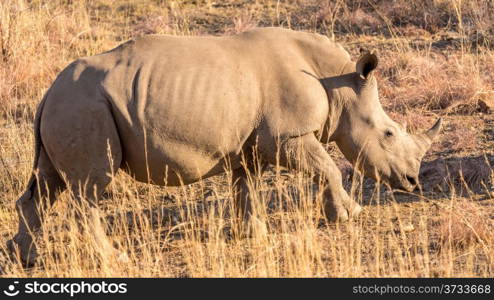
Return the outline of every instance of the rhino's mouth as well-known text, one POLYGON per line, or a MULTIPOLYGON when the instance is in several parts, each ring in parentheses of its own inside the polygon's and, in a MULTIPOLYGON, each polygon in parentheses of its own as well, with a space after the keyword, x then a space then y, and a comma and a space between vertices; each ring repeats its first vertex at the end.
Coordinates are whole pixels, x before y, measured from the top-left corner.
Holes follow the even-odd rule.
POLYGON ((395 188, 404 190, 408 192, 412 192, 417 186, 418 184, 418 180, 416 176, 407 175, 401 177, 398 183, 395 187, 395 188))
POLYGON ((417 182, 416 178, 408 175, 405 176, 405 177, 408 183, 414 186, 418 185, 417 184, 417 182))
POLYGON ((387 181, 391 188, 404 191, 411 192, 417 187, 418 183, 418 176, 415 176, 410 174, 404 173, 406 174, 395 172, 393 172, 392 176, 382 178, 386 181, 387 181))
POLYGON ((412 175, 407 173, 396 171, 392 169, 391 174, 379 174, 376 172, 369 174, 376 174, 373 176, 368 176, 380 181, 388 184, 392 189, 403 190, 408 192, 412 192, 419 184, 418 175, 412 175))

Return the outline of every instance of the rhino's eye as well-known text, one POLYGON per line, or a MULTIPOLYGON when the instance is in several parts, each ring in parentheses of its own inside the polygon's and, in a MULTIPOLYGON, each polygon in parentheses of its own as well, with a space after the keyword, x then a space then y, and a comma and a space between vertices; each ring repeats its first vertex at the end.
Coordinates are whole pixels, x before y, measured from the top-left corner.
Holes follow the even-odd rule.
POLYGON ((393 136, 393 132, 389 130, 386 130, 385 132, 385 136, 388 137, 388 138, 393 136))

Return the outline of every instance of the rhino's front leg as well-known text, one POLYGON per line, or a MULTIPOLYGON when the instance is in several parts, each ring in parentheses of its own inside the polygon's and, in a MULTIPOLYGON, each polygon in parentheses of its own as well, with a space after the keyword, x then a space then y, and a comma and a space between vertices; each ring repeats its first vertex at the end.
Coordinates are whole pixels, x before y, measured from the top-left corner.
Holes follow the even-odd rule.
POLYGON ((311 133, 300 137, 291 138, 283 143, 281 147, 280 158, 280 163, 286 167, 305 171, 316 175, 314 179, 318 182, 322 180, 326 182, 327 186, 324 192, 324 210, 327 217, 330 221, 345 221, 358 215, 362 209, 359 204, 350 198, 344 189, 342 183, 342 177, 340 171, 330 156, 315 136, 311 133))

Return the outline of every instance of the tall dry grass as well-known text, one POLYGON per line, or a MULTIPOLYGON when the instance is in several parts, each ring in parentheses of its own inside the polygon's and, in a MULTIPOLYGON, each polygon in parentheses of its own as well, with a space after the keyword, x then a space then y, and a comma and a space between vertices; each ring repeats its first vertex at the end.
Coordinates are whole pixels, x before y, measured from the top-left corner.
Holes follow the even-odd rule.
POLYGON ((26 269, 5 251, 5 241, 15 235, 17 219, 13 203, 23 191, 31 170, 33 150, 32 120, 36 105, 59 71, 75 58, 105 51, 132 37, 148 33, 189 34, 233 34, 257 26, 281 26, 325 33, 343 42, 353 54, 362 45, 379 49, 382 57, 379 74, 383 104, 397 119, 408 121, 410 130, 422 130, 435 115, 446 115, 449 124, 443 137, 431 154, 489 152, 478 145, 483 133, 476 129, 488 123, 472 121, 479 97, 492 90, 494 57, 489 42, 491 25, 485 15, 493 9, 489 1, 416 1, 411 7, 408 1, 331 1, 294 0, 290 1, 259 0, 247 3, 200 1, 195 5, 182 1, 125 1, 91 0, 77 1, 5 0, 0 3, 0 196, 0 271, 2 276, 77 277, 121 276, 164 277, 323 277, 379 277, 492 276, 494 255, 492 227, 493 201, 486 184, 481 193, 457 193, 463 181, 445 179, 448 191, 401 195, 391 193, 357 178, 348 186, 356 200, 365 206, 360 219, 348 223, 328 224, 320 213, 322 187, 314 184, 304 174, 293 174, 274 168, 261 177, 254 173, 252 191, 256 214, 249 237, 241 234, 244 224, 231 216, 231 192, 226 175, 179 188, 164 188, 137 183, 119 172, 99 203, 104 215, 108 238, 122 255, 113 260, 91 232, 75 219, 76 203, 70 193, 64 193, 51 209, 38 242, 41 254, 40 261, 35 267, 26 269))

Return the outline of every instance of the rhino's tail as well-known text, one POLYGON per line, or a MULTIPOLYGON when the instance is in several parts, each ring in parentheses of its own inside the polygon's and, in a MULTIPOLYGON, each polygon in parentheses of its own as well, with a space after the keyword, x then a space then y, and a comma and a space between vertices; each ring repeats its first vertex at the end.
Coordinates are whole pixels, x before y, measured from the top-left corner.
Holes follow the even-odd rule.
POLYGON ((34 153, 34 159, 33 164, 32 173, 27 186, 27 190, 34 192, 34 188, 36 187, 36 177, 35 173, 37 169, 38 164, 42 145, 40 130, 40 126, 42 113, 44 105, 46 101, 48 92, 47 92, 42 99, 37 108, 34 120, 34 124, 33 126, 35 146, 34 153))

